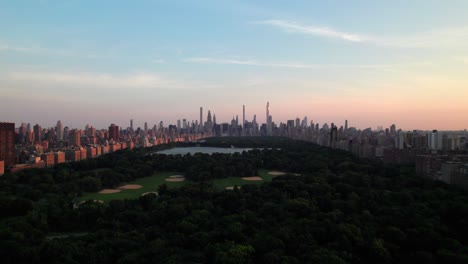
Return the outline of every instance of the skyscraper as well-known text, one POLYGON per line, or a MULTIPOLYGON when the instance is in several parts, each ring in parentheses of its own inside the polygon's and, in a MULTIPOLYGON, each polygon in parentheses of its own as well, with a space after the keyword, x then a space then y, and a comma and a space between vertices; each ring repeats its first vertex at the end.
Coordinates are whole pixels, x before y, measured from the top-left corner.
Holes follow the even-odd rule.
POLYGON ((4 160, 4 167, 6 168, 10 166, 14 165, 15 155, 14 149, 15 135, 15 127, 14 123, 0 123, 0 160, 4 160))
POLYGON ((251 134, 256 135, 258 130, 258 126, 256 118, 256 113, 253 118, 252 123, 253 133, 251 134))
POLYGON ((244 132, 245 129, 245 105, 243 105, 243 113, 242 126, 244 132))
POLYGON ((96 135, 96 130, 93 126, 89 126, 85 133, 86 133, 86 136, 89 137, 95 137, 96 135))
POLYGON ((272 136, 272 117, 269 112, 269 102, 267 102, 266 111, 266 124, 267 134, 268 136, 272 136))
POLYGON ((200 132, 203 132, 203 107, 200 107, 200 122, 199 126, 200 132))
POLYGON ((308 119, 306 115, 303 120, 302 126, 303 128, 307 128, 308 124, 308 119))
POLYGON ((130 129, 133 133, 134 129, 133 124, 133 119, 130 119, 130 129))
POLYGON ((429 141, 429 145, 432 150, 436 150, 440 149, 439 144, 439 134, 437 130, 433 130, 431 134, 430 133, 429 141))
POLYGON ((25 122, 24 124, 23 122, 19 128, 19 132, 18 139, 19 143, 23 144, 26 140, 26 136, 27 130, 25 122))
POLYGON ((63 139, 68 142, 69 142, 69 136, 70 130, 68 126, 66 126, 63 131, 63 139))
POLYGON ((119 140, 119 127, 114 124, 111 124, 111 126, 109 126, 109 133, 108 137, 109 141, 111 138, 114 142, 118 142, 119 140))
POLYGON ((390 128, 390 133, 391 135, 395 135, 396 133, 396 128, 395 124, 392 124, 390 128))
POLYGON ((63 141, 63 126, 60 120, 58 120, 56 126, 56 132, 57 138, 57 142, 59 141, 63 141))
POLYGON ((181 129, 181 121, 179 118, 177 121, 177 131, 179 132, 181 129))
POLYGON ((336 146, 337 138, 337 126, 335 126, 332 122, 331 126, 330 135, 330 141, 329 146, 333 148, 337 147, 336 146))
POLYGON ((34 141, 37 142, 41 142, 42 140, 42 127, 40 125, 36 124, 33 128, 34 132, 34 141))

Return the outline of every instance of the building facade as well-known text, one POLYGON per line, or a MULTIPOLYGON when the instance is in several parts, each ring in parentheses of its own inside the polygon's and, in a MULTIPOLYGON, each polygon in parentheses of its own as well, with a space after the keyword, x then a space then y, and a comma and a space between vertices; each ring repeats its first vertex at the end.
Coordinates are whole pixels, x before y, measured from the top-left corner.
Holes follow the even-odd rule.
POLYGON ((0 160, 4 160, 4 167, 7 168, 13 165, 14 165, 15 157, 15 127, 14 123, 0 123, 0 160))

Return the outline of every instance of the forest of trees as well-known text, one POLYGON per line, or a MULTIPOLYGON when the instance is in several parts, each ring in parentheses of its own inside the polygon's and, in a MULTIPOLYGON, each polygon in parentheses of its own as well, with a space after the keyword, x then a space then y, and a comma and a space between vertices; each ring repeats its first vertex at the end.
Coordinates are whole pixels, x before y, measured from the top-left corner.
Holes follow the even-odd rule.
POLYGON ((282 138, 214 138, 206 140, 206 146, 229 146, 258 148, 252 151, 234 154, 154 155, 157 149, 185 145, 177 144, 144 149, 126 150, 75 163, 62 164, 53 168, 28 170, 0 177, 0 256, 3 263, 273 263, 468 263, 468 192, 441 182, 416 177, 412 165, 391 166, 382 164, 377 161, 363 160, 342 151, 329 149, 310 143, 282 138), (164 185, 158 189, 159 196, 150 195, 134 200, 115 200, 103 205, 90 201, 76 207, 73 202, 84 193, 112 187, 161 171, 180 171, 194 182, 184 187, 171 189, 164 185), (209 179, 232 176, 252 176, 260 169, 276 170, 299 173, 303 176, 284 175, 274 178, 272 182, 259 185, 246 185, 231 191, 218 191, 209 184, 209 179))

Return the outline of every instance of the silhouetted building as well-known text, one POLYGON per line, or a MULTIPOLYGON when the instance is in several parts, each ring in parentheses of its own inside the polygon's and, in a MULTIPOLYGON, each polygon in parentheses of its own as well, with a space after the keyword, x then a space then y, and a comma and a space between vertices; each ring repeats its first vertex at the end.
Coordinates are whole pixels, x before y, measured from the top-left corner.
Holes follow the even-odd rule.
POLYGON ((111 140, 111 138, 114 142, 118 142, 119 140, 119 127, 117 125, 113 124, 112 123, 110 127, 109 125, 109 132, 108 139, 111 140))
POLYGON ((36 124, 33 128, 34 132, 34 142, 42 142, 42 127, 40 125, 36 124))
POLYGON ((69 138, 70 146, 75 146, 80 147, 81 145, 81 132, 76 129, 72 129, 69 133, 69 138))
POLYGON ((337 138, 337 128, 332 122, 331 126, 330 135, 329 146, 333 148, 337 147, 336 146, 337 138))
POLYGON ((203 122, 203 107, 200 107, 200 120, 199 127, 199 131, 201 134, 204 130, 203 127, 204 129, 203 122))
POLYGON ((430 149, 434 150, 438 150, 440 149, 439 144, 439 134, 437 130, 433 130, 431 134, 429 136, 429 143, 430 149))
POLYGON ((0 160, 4 160, 4 167, 7 168, 10 166, 14 165, 15 157, 15 151, 14 147, 15 141, 15 127, 14 123, 0 123, 0 160))

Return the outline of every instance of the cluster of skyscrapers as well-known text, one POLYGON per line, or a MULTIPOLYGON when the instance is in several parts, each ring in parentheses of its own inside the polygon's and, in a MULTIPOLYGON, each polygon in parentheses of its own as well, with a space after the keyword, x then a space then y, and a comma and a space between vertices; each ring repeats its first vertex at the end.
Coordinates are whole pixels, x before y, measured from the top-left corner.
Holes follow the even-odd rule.
POLYGON ((12 123, 0 123, 0 175, 5 168, 14 171, 26 168, 52 166, 56 164, 68 161, 75 161, 93 157, 126 148, 145 147, 172 142, 186 142, 213 136, 281 136, 313 142, 320 145, 349 151, 359 156, 367 158, 375 158, 391 163, 401 163, 416 162, 421 155, 458 155, 468 150, 467 131, 450 132, 428 131, 407 131, 397 130, 395 124, 386 129, 379 127, 376 131, 369 128, 361 130, 354 127, 348 127, 348 121, 344 120, 344 126, 339 127, 333 123, 320 125, 305 117, 292 119, 285 122, 275 123, 270 112, 270 105, 267 101, 265 112, 265 123, 259 124, 255 114, 251 121, 246 120, 245 113, 245 104, 242 109, 242 121, 235 115, 231 121, 218 123, 215 115, 208 109, 205 122, 203 108, 200 107, 200 119, 191 122, 186 119, 177 120, 175 125, 164 126, 162 121, 150 127, 146 121, 144 127, 135 129, 132 119, 128 128, 122 128, 115 124, 111 124, 107 129, 97 129, 92 126, 88 125, 83 129, 64 127, 61 121, 57 121, 56 126, 49 128, 43 128, 38 124, 34 125, 22 123, 18 128, 12 123))

